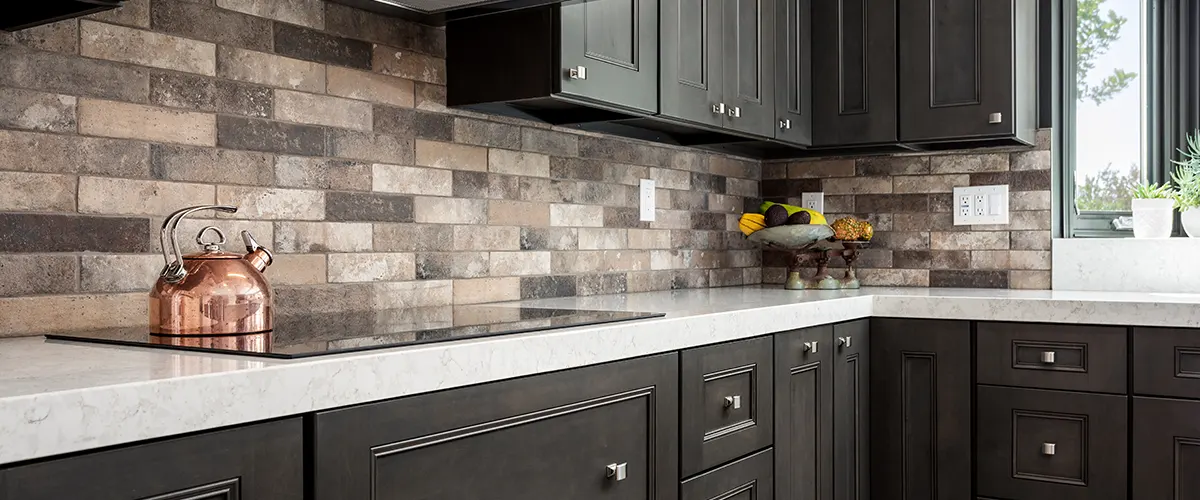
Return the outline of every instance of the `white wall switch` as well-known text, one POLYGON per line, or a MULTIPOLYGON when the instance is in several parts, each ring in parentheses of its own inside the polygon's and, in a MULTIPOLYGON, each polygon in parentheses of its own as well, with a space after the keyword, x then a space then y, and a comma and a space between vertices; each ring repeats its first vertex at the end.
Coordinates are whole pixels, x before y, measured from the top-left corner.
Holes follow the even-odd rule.
POLYGON ((954 225, 986 225, 1009 224, 1009 186, 1005 185, 988 186, 955 187, 953 197, 955 201, 954 216, 954 225))
POLYGON ((656 202, 655 185, 655 181, 648 179, 640 179, 640 221, 655 221, 655 208, 656 202))
POLYGON ((802 193, 801 199, 803 208, 807 208, 820 213, 824 213, 823 192, 814 192, 810 193, 802 193))

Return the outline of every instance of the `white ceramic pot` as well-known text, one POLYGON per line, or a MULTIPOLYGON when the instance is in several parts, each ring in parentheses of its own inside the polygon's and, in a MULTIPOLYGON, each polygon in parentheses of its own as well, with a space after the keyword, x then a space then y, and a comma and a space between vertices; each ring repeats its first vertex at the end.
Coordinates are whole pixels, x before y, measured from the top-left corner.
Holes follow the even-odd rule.
POLYGON ((1193 207, 1186 210, 1181 213, 1181 221, 1184 229, 1189 237, 1200 238, 1200 208, 1193 207))
POLYGON ((1168 238, 1171 234, 1173 223, 1173 215, 1174 199, 1140 199, 1134 198, 1132 204, 1134 223, 1134 233, 1136 238, 1168 238))

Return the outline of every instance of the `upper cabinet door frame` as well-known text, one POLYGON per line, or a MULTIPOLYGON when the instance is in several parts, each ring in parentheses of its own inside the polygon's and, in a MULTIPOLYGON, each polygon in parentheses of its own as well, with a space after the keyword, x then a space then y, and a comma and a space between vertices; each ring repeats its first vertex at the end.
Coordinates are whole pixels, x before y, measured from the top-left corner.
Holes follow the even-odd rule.
POLYGON ((812 123, 811 139, 814 146, 829 146, 896 143, 898 138, 896 51, 896 0, 821 0, 812 5, 812 43, 816 50, 812 51, 812 123))
POLYGON ((724 32, 724 101, 731 109, 727 114, 726 127, 739 131, 773 138, 776 120, 775 95, 775 5, 778 0, 723 0, 725 18, 723 22, 724 32))
MULTIPOLYGON (((775 139, 801 145, 811 145, 813 141, 813 113, 812 92, 813 80, 811 48, 813 41, 811 0, 776 0, 775 86, 776 108, 775 139)), ((819 0, 817 4, 838 3, 845 0, 819 0)))
POLYGON ((613 103, 650 113, 658 112, 658 80, 659 76, 658 53, 658 2, 654 0, 571 0, 561 4, 561 92, 607 103, 613 103))
POLYGON ((683 120, 716 127, 725 126, 726 107, 723 101, 723 45, 721 25, 723 0, 661 0, 662 19, 659 39, 661 59, 660 104, 661 114, 683 120))

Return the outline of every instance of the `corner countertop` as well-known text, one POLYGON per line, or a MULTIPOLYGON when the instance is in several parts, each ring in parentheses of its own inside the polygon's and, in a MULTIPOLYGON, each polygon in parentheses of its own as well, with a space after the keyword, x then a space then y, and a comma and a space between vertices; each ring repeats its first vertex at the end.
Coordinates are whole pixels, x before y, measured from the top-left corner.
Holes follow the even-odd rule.
POLYGON ((290 360, 281 360, 47 341, 39 337, 0 340, 0 464, 287 416, 456 387, 601 363, 767 334, 779 331, 876 316, 893 317, 1177 327, 1200 327, 1200 294, 1175 294, 899 288, 866 288, 855 291, 790 291, 765 286, 671 291, 516 302, 500 305, 664 312, 664 318, 290 360))

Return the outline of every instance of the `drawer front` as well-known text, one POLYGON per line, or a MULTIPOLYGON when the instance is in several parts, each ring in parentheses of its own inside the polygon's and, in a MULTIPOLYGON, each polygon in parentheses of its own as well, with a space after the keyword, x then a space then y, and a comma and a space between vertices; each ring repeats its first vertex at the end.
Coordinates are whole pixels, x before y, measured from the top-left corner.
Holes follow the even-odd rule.
POLYGON ((1135 393, 1144 395, 1170 396, 1200 399, 1200 330, 1192 329, 1148 328, 1134 328, 1133 333, 1133 344, 1134 348, 1133 365, 1134 376, 1133 381, 1135 393))
POLYGON ((1124 500, 1127 496, 1127 475, 1126 468, 1128 420, 1127 398, 1123 396, 981 386, 978 390, 978 448, 977 465, 978 491, 979 495, 1030 500, 1124 500))
POLYGON ((1019 387, 1071 390, 1125 394, 1127 367, 1126 328, 1067 325, 1010 323, 978 323, 977 379, 979 383, 1019 387))
POLYGON ((768 336, 754 339, 687 350, 681 354, 681 465, 682 477, 687 477, 771 445, 773 419, 772 338, 768 336))
POLYGON ((768 449, 683 482, 680 488, 680 500, 773 500, 773 489, 774 485, 772 469, 773 451, 768 449))

